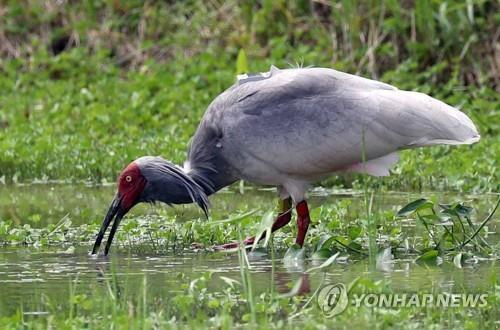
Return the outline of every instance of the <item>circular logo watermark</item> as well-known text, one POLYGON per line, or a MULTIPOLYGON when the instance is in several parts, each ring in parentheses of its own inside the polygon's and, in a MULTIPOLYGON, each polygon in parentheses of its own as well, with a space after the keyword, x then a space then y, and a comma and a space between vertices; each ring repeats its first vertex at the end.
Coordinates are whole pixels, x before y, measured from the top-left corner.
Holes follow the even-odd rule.
POLYGON ((332 317, 341 313, 346 309, 348 304, 348 300, 347 291, 345 285, 341 283, 335 284, 329 284, 324 286, 319 290, 317 298, 317 302, 319 307, 327 318, 332 317))

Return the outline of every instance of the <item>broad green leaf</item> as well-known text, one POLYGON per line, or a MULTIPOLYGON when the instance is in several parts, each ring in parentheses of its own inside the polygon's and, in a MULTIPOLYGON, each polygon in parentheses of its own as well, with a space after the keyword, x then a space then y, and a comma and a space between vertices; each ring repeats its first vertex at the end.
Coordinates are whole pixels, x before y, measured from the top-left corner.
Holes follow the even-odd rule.
POLYGON ((455 210, 461 215, 464 216, 469 216, 471 213, 473 209, 472 207, 466 206, 460 203, 459 203, 455 206, 455 210))
POLYGON ((432 202, 424 198, 421 198, 409 203, 399 210, 397 214, 398 217, 406 216, 420 210, 432 208, 433 204, 432 202))
POLYGON ((349 244, 349 240, 347 238, 340 236, 336 236, 332 238, 334 238, 334 239, 342 244, 347 246, 349 244))
POLYGON ((328 249, 324 248, 317 251, 312 255, 312 259, 315 260, 321 260, 330 258, 332 255, 332 251, 328 249))
POLYGON ((347 245, 350 249, 358 251, 362 251, 363 248, 359 243, 352 241, 347 245))
POLYGON ((424 214, 426 215, 422 215, 421 218, 427 220, 431 222, 440 221, 441 219, 438 214, 424 214))
POLYGON ((461 203, 456 203, 458 204, 439 204, 439 206, 444 209, 443 210, 442 212, 456 216, 458 215, 463 216, 469 216, 473 209, 472 207, 466 206, 461 203))
POLYGON ((430 250, 420 255, 416 260, 416 262, 422 262, 429 263, 436 262, 439 255, 439 252, 436 250, 430 250))
POLYGON ((353 240, 357 238, 361 234, 362 230, 363 229, 359 226, 350 226, 348 229, 348 235, 351 240, 353 240))
POLYGON ((442 235, 439 244, 442 249, 446 249, 451 248, 454 246, 454 242, 453 237, 451 233, 447 231, 445 231, 442 235))
POLYGON ((323 235, 320 239, 316 247, 317 252, 318 251, 324 249, 328 249, 331 244, 335 239, 336 238, 335 236, 327 235, 323 235))

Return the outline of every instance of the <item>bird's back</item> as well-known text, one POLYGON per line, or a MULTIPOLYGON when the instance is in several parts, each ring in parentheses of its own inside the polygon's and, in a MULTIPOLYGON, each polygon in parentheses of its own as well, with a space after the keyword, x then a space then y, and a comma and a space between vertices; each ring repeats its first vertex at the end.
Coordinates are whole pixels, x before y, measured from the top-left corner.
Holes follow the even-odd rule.
POLYGON ((207 162, 207 155, 216 155, 230 166, 235 175, 254 182, 268 184, 277 184, 286 179, 309 180, 336 171, 356 169, 360 162, 379 159, 402 149, 439 144, 470 144, 479 140, 479 135, 474 125, 466 115, 442 102, 420 93, 401 91, 390 85, 329 69, 311 68, 278 70, 274 68, 267 74, 238 82, 215 99, 205 114, 193 141, 189 159, 191 166, 207 162))

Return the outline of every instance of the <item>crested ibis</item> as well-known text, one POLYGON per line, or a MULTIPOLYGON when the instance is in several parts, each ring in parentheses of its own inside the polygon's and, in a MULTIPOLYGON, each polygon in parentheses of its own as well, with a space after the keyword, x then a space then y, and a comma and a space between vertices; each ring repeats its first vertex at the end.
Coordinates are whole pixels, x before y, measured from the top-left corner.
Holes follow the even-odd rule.
MULTIPOLYGON (((207 215, 209 205, 208 196, 241 179, 257 184, 276 186, 281 203, 281 209, 272 228, 276 230, 290 222, 292 206, 296 208, 298 232, 296 242, 299 246, 303 246, 310 219, 305 194, 311 184, 333 173, 355 172, 378 176, 389 175, 389 168, 398 161, 398 150, 444 144, 452 145, 471 144, 479 141, 480 136, 473 122, 462 112, 440 101, 422 93, 400 90, 388 84, 325 68, 309 68, 279 69, 272 66, 269 72, 239 76, 235 84, 215 98, 206 111, 191 142, 184 165, 178 166, 160 157, 146 156, 133 161, 119 175, 117 192, 109 208, 91 253, 97 253, 106 230, 114 219, 105 248, 106 255, 123 216, 138 203, 159 201, 169 204, 196 203, 207 215)), ((235 247, 237 243, 229 243, 220 247, 225 248, 235 247)), ((245 244, 253 244, 254 238, 245 239, 245 244)))

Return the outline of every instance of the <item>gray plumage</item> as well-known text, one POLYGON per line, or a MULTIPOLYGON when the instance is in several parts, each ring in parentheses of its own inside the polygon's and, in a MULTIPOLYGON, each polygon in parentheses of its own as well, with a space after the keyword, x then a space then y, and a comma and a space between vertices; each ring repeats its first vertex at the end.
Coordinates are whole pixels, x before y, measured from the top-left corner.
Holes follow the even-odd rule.
POLYGON ((291 195, 296 202, 302 200, 309 183, 334 172, 351 171, 367 173, 373 175, 389 175, 388 169, 397 161, 397 150, 440 144, 470 144, 478 141, 480 137, 475 126, 467 116, 451 106, 421 93, 402 91, 390 85, 329 69, 319 68, 308 68, 280 70, 273 67, 269 73, 238 82, 216 98, 209 106, 193 138, 185 168, 188 174, 204 178, 215 191, 240 178, 254 183, 279 186, 282 196, 291 195))

